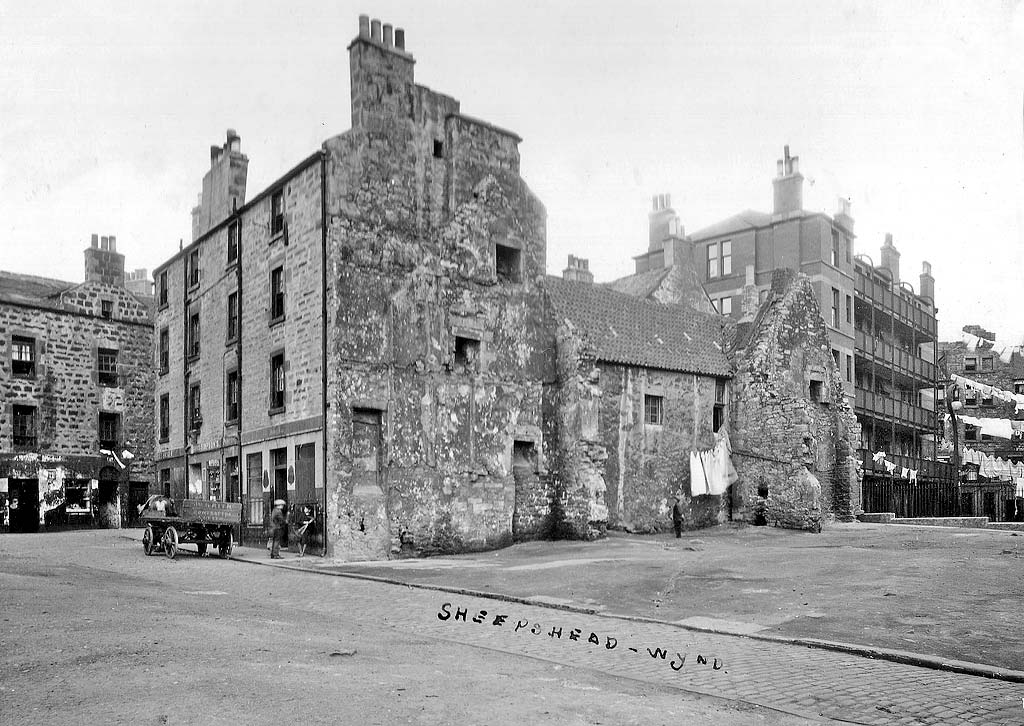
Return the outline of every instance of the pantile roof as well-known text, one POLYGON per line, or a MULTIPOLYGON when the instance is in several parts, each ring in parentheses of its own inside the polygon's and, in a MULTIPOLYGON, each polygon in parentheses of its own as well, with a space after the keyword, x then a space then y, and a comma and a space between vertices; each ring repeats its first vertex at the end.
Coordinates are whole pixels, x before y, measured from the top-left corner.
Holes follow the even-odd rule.
POLYGON ((598 360, 644 367, 726 377, 731 375, 731 368, 723 348, 723 324, 720 316, 700 312, 686 306, 649 301, 613 290, 605 286, 565 280, 548 275, 544 280, 543 285, 557 320, 571 322, 593 349, 598 360))

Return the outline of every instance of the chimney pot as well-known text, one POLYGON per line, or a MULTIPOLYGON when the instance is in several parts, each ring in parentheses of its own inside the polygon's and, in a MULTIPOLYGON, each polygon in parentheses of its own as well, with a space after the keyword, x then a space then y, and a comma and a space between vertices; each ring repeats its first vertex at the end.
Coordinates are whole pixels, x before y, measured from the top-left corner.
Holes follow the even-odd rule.
POLYGON ((401 28, 397 28, 394 32, 394 39, 395 47, 400 50, 405 50, 405 31, 401 28))
POLYGON ((799 159, 798 155, 791 158, 790 173, 795 174, 799 173, 799 159))
POLYGON ((671 195, 666 193, 665 198, 665 204, 666 208, 671 208, 672 204, 671 203, 671 195))
POLYGON ((370 21, 369 16, 364 14, 359 16, 359 38, 369 39, 370 35, 370 21))
POLYGON ((887 232, 885 236, 884 245, 887 247, 892 247, 892 234, 887 232))
POLYGON ((109 238, 106 236, 101 236, 100 241, 100 250, 107 250, 109 245, 109 238))
POLYGON ((95 234, 91 234, 91 247, 94 248, 98 248, 99 243, 98 236, 98 235, 94 233, 95 234))
POLYGON ((393 48, 393 25, 385 23, 383 26, 383 43, 386 48, 393 48))
POLYGON ((109 239, 109 250, 112 252, 116 252, 116 236, 110 234, 109 239))
POLYGON ((652 196, 652 210, 657 212, 658 208, 658 197, 659 196, 656 195, 652 196))
POLYGON ((215 145, 211 145, 210 150, 210 155, 211 165, 215 164, 221 154, 222 150, 220 146, 215 145))
POLYGON ((371 19, 371 40, 376 43, 380 44, 382 40, 382 36, 381 21, 378 19, 371 19))
POLYGON ((784 176, 784 161, 780 158, 777 162, 777 176, 780 177, 784 176))

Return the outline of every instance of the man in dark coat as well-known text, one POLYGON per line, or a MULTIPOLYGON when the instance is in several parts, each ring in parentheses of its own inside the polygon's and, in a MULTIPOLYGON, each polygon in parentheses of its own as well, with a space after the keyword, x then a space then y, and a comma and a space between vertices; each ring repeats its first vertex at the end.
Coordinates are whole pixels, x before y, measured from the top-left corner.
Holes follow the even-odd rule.
POLYGON ((280 550, 281 540, 285 531, 286 524, 286 520, 284 512, 285 501, 280 499, 274 500, 274 506, 271 517, 271 537, 272 541, 271 554, 271 559, 281 559, 280 550))
POLYGON ((673 525, 676 538, 681 538, 683 522, 683 510, 679 497, 674 497, 674 504, 672 509, 673 525))

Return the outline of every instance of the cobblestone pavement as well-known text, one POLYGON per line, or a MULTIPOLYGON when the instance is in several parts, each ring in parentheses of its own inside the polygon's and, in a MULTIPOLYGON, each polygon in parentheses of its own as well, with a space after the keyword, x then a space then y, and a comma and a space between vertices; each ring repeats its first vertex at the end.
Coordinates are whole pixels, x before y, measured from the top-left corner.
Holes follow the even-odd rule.
POLYGON ((363 612, 375 611, 384 622, 398 629, 555 663, 593 669, 604 673, 760 705, 797 714, 859 724, 965 724, 1018 725, 1024 723, 1024 685, 786 644, 768 642, 736 636, 695 632, 664 623, 640 622, 596 614, 579 614, 557 609, 385 583, 339 578, 347 606, 363 612))

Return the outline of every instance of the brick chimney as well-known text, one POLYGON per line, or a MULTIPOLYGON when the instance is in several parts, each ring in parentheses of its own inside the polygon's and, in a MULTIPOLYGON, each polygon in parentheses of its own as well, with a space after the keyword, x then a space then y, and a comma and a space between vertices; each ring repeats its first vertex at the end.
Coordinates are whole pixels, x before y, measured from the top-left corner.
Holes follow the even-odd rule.
POLYGON ((676 212, 671 206, 671 194, 660 194, 652 197, 652 210, 649 214, 649 251, 662 250, 665 246, 665 242, 671 238, 680 238, 684 236, 684 231, 676 212))
POLYGON ((116 251, 116 236, 100 236, 92 233, 90 246, 85 249, 85 282, 93 282, 125 287, 124 256, 116 251))
POLYGON ((210 150, 210 168, 204 176, 197 206, 192 211, 192 236, 193 242, 232 214, 235 208, 242 206, 245 202, 248 158, 240 151, 240 138, 233 128, 226 131, 226 140, 223 146, 211 145, 210 150))
POLYGON ((919 292, 921 297, 926 298, 934 305, 934 289, 935 281, 931 271, 931 266, 929 262, 923 260, 922 265, 922 271, 920 275, 920 283, 919 292))
POLYGON ((789 146, 785 145, 783 158, 777 161, 777 177, 773 180, 774 194, 773 214, 783 216, 802 210, 802 185, 804 178, 799 172, 799 156, 790 156, 789 146))
MULTIPOLYGON (((840 227, 852 238, 854 229, 854 221, 851 215, 851 203, 848 198, 840 197, 838 199, 837 210, 834 217, 834 222, 840 227)), ((852 239, 850 243, 852 246, 852 239)))
POLYGON ((353 128, 367 128, 374 125, 370 119, 385 117, 409 118, 413 115, 411 87, 414 83, 414 57, 405 50, 406 31, 365 15, 359 15, 359 35, 348 45, 349 55, 351 106, 351 120, 353 128))
POLYGON ((892 281, 897 284, 900 282, 899 267, 900 252, 893 246, 891 233, 886 233, 885 241, 881 249, 881 267, 889 271, 892 277, 892 281))
POLYGON ((590 284, 593 284, 593 275, 589 270, 589 260, 582 258, 578 258, 572 255, 568 255, 568 266, 562 271, 563 279, 590 284))

